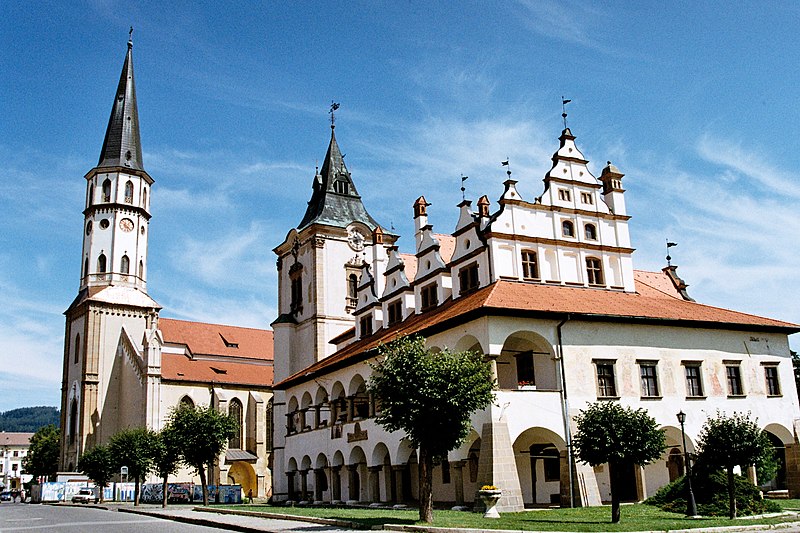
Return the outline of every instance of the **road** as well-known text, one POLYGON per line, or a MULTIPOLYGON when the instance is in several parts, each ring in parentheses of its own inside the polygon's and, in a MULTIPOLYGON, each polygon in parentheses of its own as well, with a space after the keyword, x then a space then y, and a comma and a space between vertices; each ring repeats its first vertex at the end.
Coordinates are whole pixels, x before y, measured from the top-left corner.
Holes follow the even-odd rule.
POLYGON ((58 507, 54 506, 1 502, 0 507, 0 532, 28 531, 32 532, 43 531, 64 533, 116 531, 126 533, 130 532, 155 533, 161 532, 178 533, 219 533, 219 529, 186 524, 155 518, 88 507, 58 507))

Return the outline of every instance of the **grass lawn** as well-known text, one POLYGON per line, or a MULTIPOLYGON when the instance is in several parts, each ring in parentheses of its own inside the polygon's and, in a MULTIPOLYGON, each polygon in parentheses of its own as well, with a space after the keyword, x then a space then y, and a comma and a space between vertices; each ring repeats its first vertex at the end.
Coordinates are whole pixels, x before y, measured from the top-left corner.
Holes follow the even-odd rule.
MULTIPOLYGON (((755 524, 772 524, 797 520, 797 517, 783 516, 774 518, 729 520, 724 518, 687 519, 683 515, 662 511, 652 506, 641 504, 621 506, 621 523, 615 525, 610 523, 610 506, 569 509, 540 510, 503 514, 500 519, 484 519, 480 513, 434 510, 434 527, 554 531, 663 531, 679 529, 755 524)), ((393 510, 350 508, 319 508, 277 507, 265 505, 225 506, 233 509, 346 520, 365 527, 372 527, 387 524, 417 525, 418 513, 417 509, 403 510, 393 510)), ((785 510, 800 510, 800 500, 780 500, 785 510)))

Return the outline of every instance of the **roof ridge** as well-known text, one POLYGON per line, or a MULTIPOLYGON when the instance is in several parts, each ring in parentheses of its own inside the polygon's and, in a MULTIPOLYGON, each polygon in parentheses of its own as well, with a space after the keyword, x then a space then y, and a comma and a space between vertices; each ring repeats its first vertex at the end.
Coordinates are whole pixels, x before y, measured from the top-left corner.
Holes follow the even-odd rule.
POLYGON ((164 317, 160 316, 159 321, 163 320, 186 323, 193 324, 200 324, 212 326, 218 326, 234 328, 239 329, 245 329, 272 333, 273 329, 259 328, 248 326, 240 326, 229 324, 223 324, 215 322, 205 322, 201 321, 180 319, 168 317, 164 317))

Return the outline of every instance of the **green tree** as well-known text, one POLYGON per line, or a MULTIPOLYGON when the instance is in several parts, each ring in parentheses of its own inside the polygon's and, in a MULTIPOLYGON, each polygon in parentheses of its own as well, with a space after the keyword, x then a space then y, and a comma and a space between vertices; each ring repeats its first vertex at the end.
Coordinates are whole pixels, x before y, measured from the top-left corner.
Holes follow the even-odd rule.
POLYGON ((92 479, 100 490, 99 498, 102 503, 103 500, 103 490, 109 483, 115 472, 115 466, 108 447, 103 445, 98 445, 84 452, 79 459, 78 464, 78 469, 92 479))
POLYGON ((375 421, 390 431, 403 431, 412 446, 419 449, 419 478, 420 520, 430 523, 433 519, 432 508, 432 479, 433 461, 446 458, 448 452, 458 447, 469 434, 471 414, 490 405, 494 398, 494 383, 489 364, 484 361, 481 355, 471 352, 452 353, 448 351, 434 352, 425 348, 425 339, 419 336, 399 338, 378 348, 379 360, 372 366, 373 372, 367 387, 380 401, 380 410, 375 421))
POLYGON ((58 469, 58 463, 60 451, 60 431, 55 425, 49 424, 37 430, 30 440, 30 446, 27 454, 22 461, 22 467, 25 473, 32 475, 34 478, 45 477, 49 480, 54 480, 58 469))
POLYGON ((175 440, 183 462, 197 471, 201 479, 203 494, 203 505, 208 506, 207 469, 213 466, 221 452, 226 448, 228 440, 233 437, 238 429, 236 420, 227 414, 221 413, 210 406, 192 406, 183 404, 173 409, 168 422, 174 432, 175 440))
POLYGON ((605 463, 609 465, 610 484, 612 499, 612 523, 618 523, 620 519, 620 494, 624 480, 622 474, 625 466, 646 464, 660 458, 665 448, 665 438, 664 431, 658 428, 656 421, 643 409, 624 408, 616 402, 603 401, 591 404, 576 417, 577 430, 572 443, 577 456, 581 461, 594 467, 605 463))
POLYGON ((727 474, 727 482, 729 505, 729 516, 732 520, 737 514, 735 491, 734 467, 738 466, 745 468, 754 465, 769 463, 774 450, 768 436, 757 425, 756 420, 750 420, 750 413, 738 413, 734 412, 732 416, 728 416, 718 410, 716 416, 707 418, 698 438, 698 464, 710 469, 724 469, 727 474))
POLYGON ((128 467, 128 475, 133 478, 135 483, 134 498, 134 505, 139 506, 140 490, 140 485, 142 481, 153 468, 155 433, 147 428, 130 428, 117 433, 111 438, 108 447, 116 471, 123 466, 128 467))
POLYGON ((168 477, 177 473, 181 460, 181 456, 177 442, 177 437, 171 425, 169 424, 156 434, 153 448, 154 454, 154 470, 162 480, 162 507, 166 508, 168 500, 168 477))

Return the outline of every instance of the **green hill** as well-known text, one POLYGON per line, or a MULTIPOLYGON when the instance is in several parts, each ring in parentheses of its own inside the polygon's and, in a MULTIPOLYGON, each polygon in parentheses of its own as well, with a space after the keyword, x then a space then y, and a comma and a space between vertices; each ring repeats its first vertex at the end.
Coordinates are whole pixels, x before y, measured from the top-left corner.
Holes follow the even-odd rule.
POLYGON ((28 407, 15 409, 4 412, 0 412, 0 431, 13 432, 35 432, 40 428, 49 424, 60 425, 60 412, 58 408, 46 406, 39 406, 35 407, 28 407))

